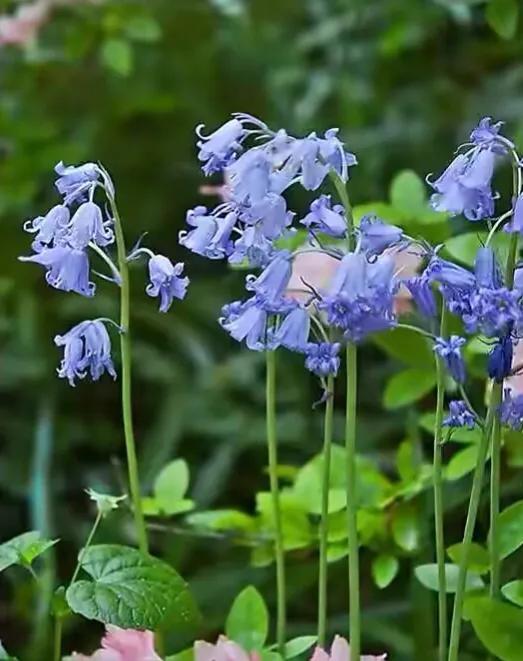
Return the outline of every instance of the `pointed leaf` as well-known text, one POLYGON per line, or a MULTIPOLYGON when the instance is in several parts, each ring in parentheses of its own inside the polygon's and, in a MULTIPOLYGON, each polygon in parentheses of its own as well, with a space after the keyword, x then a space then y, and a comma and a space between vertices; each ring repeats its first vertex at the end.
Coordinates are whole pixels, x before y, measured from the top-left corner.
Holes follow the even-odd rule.
POLYGON ((255 650, 260 651, 267 640, 269 619, 267 608, 263 598, 254 586, 248 586, 238 595, 234 601, 226 621, 225 631, 228 638, 232 639, 248 652, 255 650))
POLYGON ((501 589, 501 591, 505 598, 518 606, 523 607, 523 580, 514 580, 504 585, 501 589))
POLYGON ((465 611, 472 624, 477 636, 490 653, 502 661, 520 661, 523 657, 523 611, 511 605, 494 600, 486 596, 470 596, 466 601, 465 611))
POLYGON ((515 551, 523 545, 523 501, 519 501, 509 506, 500 513, 498 521, 498 541, 501 558, 505 558, 515 551))
POLYGON ((315 644, 317 640, 317 636, 308 636, 307 635, 303 636, 297 637, 289 641, 285 644, 284 651, 284 659, 290 659, 294 658, 298 656, 306 651, 315 644))
POLYGON ((52 540, 42 539, 39 531, 31 531, 22 534, 0 545, 0 572, 14 564, 18 564, 26 567, 31 565, 36 558, 57 543, 58 540, 52 540))
POLYGON ((373 560, 372 567, 372 573, 375 584, 381 589, 385 588, 393 581, 399 570, 399 563, 396 557, 389 555, 379 555, 373 560))
POLYGON ((519 6, 517 0, 490 0, 486 10, 486 19, 491 28, 501 37, 508 40, 514 37, 517 30, 519 14, 519 6))
MULTIPOLYGON (((439 591, 438 568, 436 564, 426 564, 415 567, 415 574, 420 583, 429 589, 435 591, 439 591)), ((446 593, 455 593, 456 591, 459 567, 453 564, 445 564, 446 593)), ((479 589, 484 587, 484 583, 480 576, 469 571, 467 572, 466 585, 467 590, 479 589)))
POLYGON ((388 382, 385 389, 384 398, 384 407, 390 410, 398 408, 412 403, 422 398, 432 390, 436 382, 434 374, 430 369, 417 369, 413 368, 395 374, 388 382))

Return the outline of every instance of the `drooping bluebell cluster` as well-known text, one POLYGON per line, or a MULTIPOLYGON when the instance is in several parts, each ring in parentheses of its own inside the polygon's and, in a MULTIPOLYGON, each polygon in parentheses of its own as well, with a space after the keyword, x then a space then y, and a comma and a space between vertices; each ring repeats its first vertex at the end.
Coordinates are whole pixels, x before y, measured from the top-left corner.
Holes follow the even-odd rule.
POLYGON ((443 425, 452 428, 466 427, 471 429, 475 426, 476 422, 474 415, 471 411, 466 403, 462 400, 452 400, 449 404, 449 412, 447 417, 443 421, 443 425))
POLYGON ((208 136, 203 135, 201 126, 197 128, 199 156, 205 174, 222 172, 225 186, 224 201, 211 211, 200 205, 186 213, 189 229, 180 232, 179 242, 192 251, 210 259, 227 259, 230 263, 262 268, 261 274, 246 276, 246 289, 250 294, 249 298, 224 305, 219 321, 223 328, 235 339, 253 350, 273 350, 280 346, 304 355, 306 368, 321 377, 337 373, 341 340, 359 342, 369 334, 395 326, 394 296, 400 283, 395 278, 394 260, 385 251, 406 241, 402 230, 370 216, 364 218, 351 236, 344 206, 334 203, 331 195, 322 193, 311 201, 308 213, 298 223, 308 229, 309 243, 306 252, 323 252, 339 262, 330 284, 317 287, 303 274, 294 277, 296 254, 282 247, 280 242, 297 230, 293 225, 296 215, 289 210, 283 193, 297 183, 308 191, 317 191, 329 175, 344 184, 348 181, 350 167, 356 164, 356 156, 346 151, 336 129, 330 129, 321 137, 314 133, 304 138, 295 138, 282 129, 273 132, 264 122, 249 115, 238 114, 208 136), (347 253, 349 239, 356 248, 347 253))
POLYGON ((461 352, 462 346, 466 343, 466 339, 456 335, 452 335, 448 338, 444 338, 440 337, 436 338, 434 345, 434 350, 437 355, 441 357, 449 372, 457 383, 462 384, 465 382, 466 374, 465 364, 461 352))
POLYGON ((523 394, 512 396, 511 390, 505 389, 503 401, 500 410, 500 417, 502 424, 516 431, 523 431, 523 394))
MULTIPOLYGON (((58 290, 77 293, 86 297, 93 297, 97 288, 91 280, 90 250, 98 254, 111 269, 109 276, 92 272, 119 285, 122 278, 107 249, 116 242, 114 226, 115 192, 111 178, 103 167, 94 163, 86 163, 79 166, 68 166, 60 163, 55 167, 56 179, 55 184, 63 202, 51 208, 45 216, 40 216, 24 224, 24 230, 34 235, 32 245, 33 255, 19 258, 23 261, 35 263, 45 267, 47 283, 58 290), (98 191, 102 192, 109 204, 104 208, 94 200, 98 191)), ((64 357, 58 371, 59 377, 67 378, 72 386, 77 378, 83 379, 88 373, 96 381, 106 370, 112 377, 116 376, 111 357, 111 344, 104 320, 83 321, 64 335, 55 336, 55 344, 64 348, 64 357)), ((137 249, 128 259, 135 259, 140 250, 150 255, 149 268, 150 282, 146 289, 147 295, 160 297, 160 311, 167 312, 174 298, 182 299, 185 295, 189 278, 182 277, 183 263, 173 265, 167 257, 156 255, 145 249, 137 249)))

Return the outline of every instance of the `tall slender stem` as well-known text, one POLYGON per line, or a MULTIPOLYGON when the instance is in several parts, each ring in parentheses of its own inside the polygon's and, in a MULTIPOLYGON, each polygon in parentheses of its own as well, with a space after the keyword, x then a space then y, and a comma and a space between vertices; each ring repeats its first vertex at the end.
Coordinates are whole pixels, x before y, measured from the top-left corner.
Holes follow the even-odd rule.
MULTIPOLYGON (((490 525, 489 546, 491 570, 490 571, 490 595, 494 597, 498 596, 500 585, 500 556, 498 526, 500 503, 500 461, 501 439, 501 429, 499 417, 497 414, 494 418, 492 427, 491 460, 490 505, 490 525)), ((496 383, 493 387, 491 397, 497 410, 501 404, 503 387, 501 383, 496 383)))
POLYGON ((350 635, 350 661, 360 661, 360 601, 359 578, 359 548, 357 526, 357 512, 358 506, 356 488, 356 417, 357 395, 357 353, 356 346, 352 343, 348 343, 346 350, 347 380, 345 441, 346 453, 346 487, 349 577, 349 613, 350 635))
POLYGON ((78 560, 74 571, 71 579, 69 585, 72 585, 75 581, 77 577, 80 570, 81 566, 82 559, 86 551, 91 544, 97 531, 103 515, 99 510, 85 544, 81 551, 79 552, 78 556, 78 560))
POLYGON ((266 351, 266 427, 268 454, 270 484, 273 507, 275 534, 276 590, 277 588, 277 642, 278 650, 282 655, 286 638, 286 599, 285 566, 283 532, 277 468, 278 467, 277 450, 276 415, 276 360, 275 351, 266 351))
POLYGON ((473 480, 469 505, 465 527, 458 573, 451 628, 448 661, 458 661, 459 643, 460 638, 463 607, 463 602, 470 551, 479 505, 488 451, 490 434, 496 410, 492 397, 489 405, 485 427, 482 434, 478 450, 478 457, 473 476, 473 480))
POLYGON ((325 409, 323 455, 322 496, 320 530, 320 550, 318 596, 318 646, 324 647, 325 643, 327 612, 327 590, 328 568, 327 556, 328 540, 328 525, 330 478, 331 452, 333 429, 334 397, 334 377, 330 374, 327 380, 327 397, 325 409))
POLYGON ((112 212, 114 217, 118 264, 121 281, 120 288, 120 336, 122 371, 121 385, 122 399, 122 410, 128 469, 129 483, 139 547, 142 552, 148 553, 148 540, 142 506, 136 449, 132 416, 131 379, 131 347, 130 324, 130 283, 125 242, 122 225, 115 200, 109 197, 112 212))
POLYGON ((63 617, 56 617, 54 623, 54 633, 53 656, 53 661, 61 661, 62 657, 61 650, 62 652, 62 627, 63 617))
MULTIPOLYGON (((436 354, 437 397, 433 447, 433 480, 435 541, 438 578, 438 657, 441 661, 445 661, 447 650, 447 607, 445 559, 444 521, 442 463, 442 446, 445 385, 445 371, 442 358, 436 354)), ((443 302, 441 315, 440 336, 444 337, 446 333, 446 309, 443 302)))

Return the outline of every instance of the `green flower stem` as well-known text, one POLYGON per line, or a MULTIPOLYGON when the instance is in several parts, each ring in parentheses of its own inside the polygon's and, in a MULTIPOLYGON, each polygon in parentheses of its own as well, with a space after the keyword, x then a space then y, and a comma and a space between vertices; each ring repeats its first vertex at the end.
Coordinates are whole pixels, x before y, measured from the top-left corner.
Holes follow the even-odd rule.
MULTIPOLYGON (((499 546, 498 524, 500 504, 500 462, 501 440, 501 428, 499 416, 495 415, 493 422, 492 429, 491 452, 490 508, 490 525, 489 548, 491 569, 490 570, 490 594, 493 598, 499 595, 500 581, 500 572, 501 564, 499 546)), ((501 404, 503 388, 502 382, 493 386, 491 397, 497 410, 501 404)))
POLYGON ((350 635, 350 661, 360 661, 360 600, 359 577, 359 548, 357 526, 357 511, 358 507, 356 489, 356 416, 357 394, 357 349, 353 343, 348 343, 346 350, 347 384, 345 441, 346 453, 346 486, 349 580, 349 613, 350 635))
MULTIPOLYGON (((442 462, 443 417, 444 413, 445 379, 445 370, 442 358, 436 354, 437 397, 433 447, 433 481, 435 540, 438 582, 438 658, 442 661, 446 660, 447 646, 447 607, 445 559, 444 522, 443 489, 442 462)), ((446 332, 446 309, 443 303, 441 313, 440 336, 445 338, 446 332)))
POLYGON ((132 416, 131 379, 131 349, 130 324, 130 282, 126 248, 122 224, 115 201, 109 197, 110 204, 114 219, 119 273, 121 278, 120 293, 120 335, 122 370, 121 382, 123 422, 128 469, 129 483, 139 547, 142 552, 148 553, 148 540, 142 506, 136 449, 132 416))
POLYGON ((54 623, 54 637, 53 650, 54 648, 53 657, 53 661, 61 661, 62 657, 62 628, 63 618, 59 617, 56 617, 54 623))
POLYGON ((76 566, 69 584, 70 587, 74 583, 77 577, 81 567, 81 562, 84 555, 87 550, 91 544, 93 540, 103 516, 100 510, 98 512, 85 544, 81 551, 79 552, 76 566))
POLYGON ((275 534, 276 590, 277 588, 277 643, 278 651, 283 655, 286 638, 286 592, 284 546, 281 509, 277 469, 278 470, 276 420, 276 360, 275 351, 266 351, 266 427, 268 454, 270 484, 273 507, 275 534))
POLYGON ((327 612, 327 589, 328 567, 327 555, 328 543, 328 514, 330 479, 331 455, 333 428, 334 398, 334 378, 331 374, 327 380, 327 399, 325 407, 324 432, 323 455, 322 496, 320 528, 320 551, 318 597, 318 645, 324 647, 325 643, 327 612))
POLYGON ((496 412, 495 399, 491 397, 487 413, 486 423, 480 441, 477 461, 473 476, 473 480, 469 505, 465 527, 454 602, 449 647, 448 661, 458 661, 459 646, 463 608, 463 602, 465 590, 468 563, 473 535, 478 511, 489 445, 490 434, 496 412))

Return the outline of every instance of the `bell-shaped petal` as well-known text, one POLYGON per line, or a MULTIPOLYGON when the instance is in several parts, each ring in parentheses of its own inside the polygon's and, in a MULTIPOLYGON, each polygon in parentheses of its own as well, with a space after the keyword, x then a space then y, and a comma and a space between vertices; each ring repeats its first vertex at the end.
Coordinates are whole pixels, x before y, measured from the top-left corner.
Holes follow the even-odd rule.
POLYGON ((152 297, 160 296, 160 305, 159 310, 164 313, 168 311, 174 298, 181 300, 185 297, 189 281, 189 277, 181 277, 184 269, 184 263, 178 263, 173 265, 171 261, 166 257, 162 255, 156 255, 150 259, 148 264, 150 281, 146 288, 146 293, 152 297))
POLYGON ((43 250, 29 257, 19 257, 20 260, 39 264, 46 268, 46 280, 52 287, 65 291, 73 291, 87 297, 93 296, 95 292, 95 284, 89 281, 89 260, 86 252, 65 246, 59 246, 43 250))

